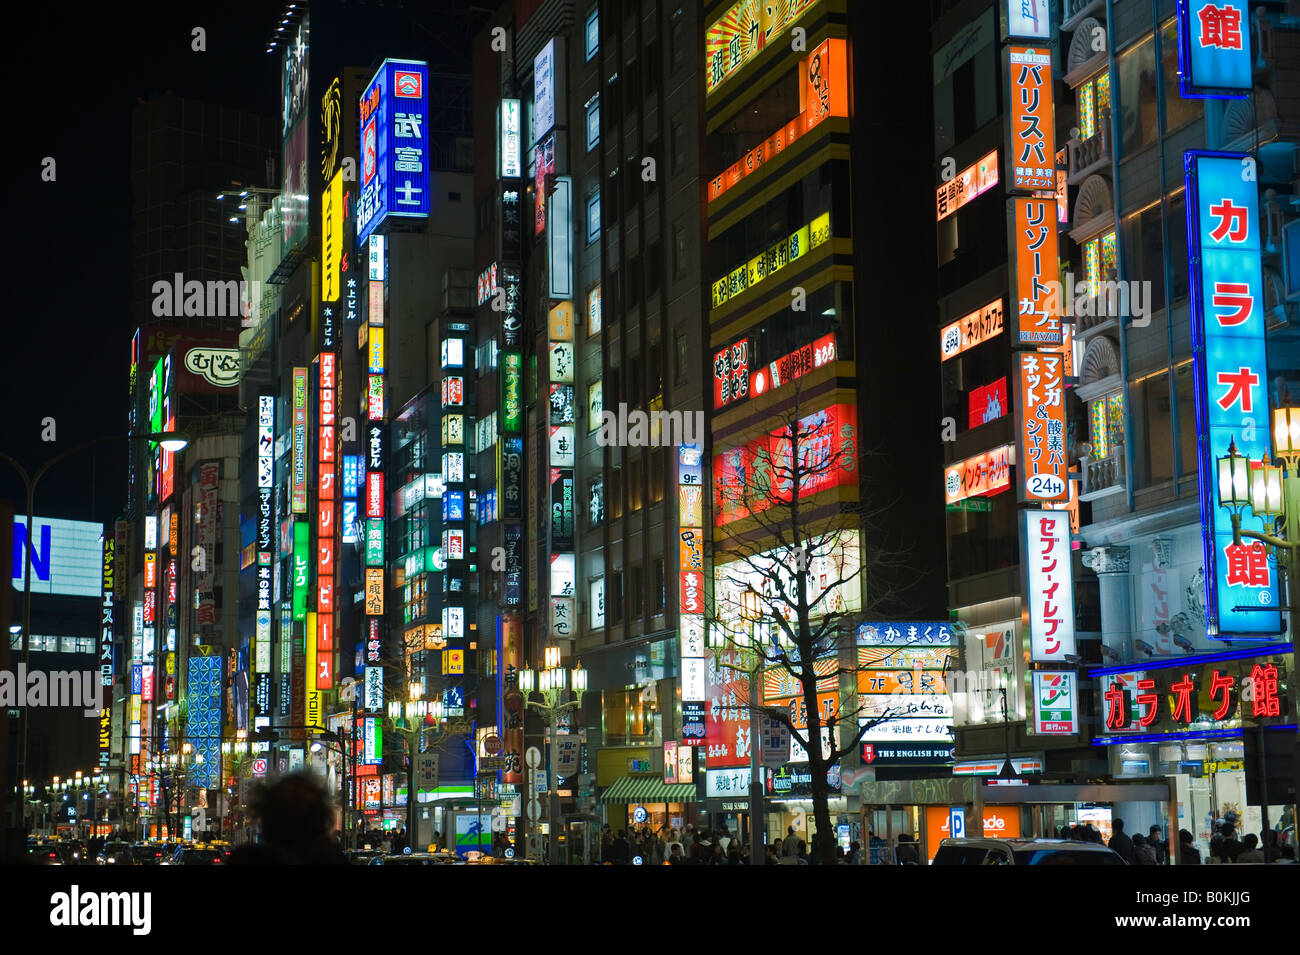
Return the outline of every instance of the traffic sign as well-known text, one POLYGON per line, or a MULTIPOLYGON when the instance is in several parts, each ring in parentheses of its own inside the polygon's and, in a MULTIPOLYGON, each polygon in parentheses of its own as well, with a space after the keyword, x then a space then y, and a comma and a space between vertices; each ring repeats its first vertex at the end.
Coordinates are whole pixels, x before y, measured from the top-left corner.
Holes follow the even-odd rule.
POLYGON ((965 838, 965 811, 963 807, 950 807, 949 833, 952 838, 965 838))
POLYGON ((254 776, 265 776, 267 772, 268 760, 263 757, 257 757, 252 762, 252 768, 254 776))
POLYGON ((500 754, 505 746, 501 736, 493 734, 486 737, 483 742, 484 752, 490 756, 495 756, 500 754))
POLYGON ((532 799, 527 802, 526 811, 526 815, 529 822, 534 823, 538 822, 541 814, 539 800, 532 799))

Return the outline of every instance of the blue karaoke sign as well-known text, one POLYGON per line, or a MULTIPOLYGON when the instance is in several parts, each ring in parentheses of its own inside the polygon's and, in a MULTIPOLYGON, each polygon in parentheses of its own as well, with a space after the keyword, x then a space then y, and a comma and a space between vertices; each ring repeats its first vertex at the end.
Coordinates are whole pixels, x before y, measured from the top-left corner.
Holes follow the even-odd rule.
POLYGON ((1208 98, 1241 99, 1249 95, 1253 85, 1250 46, 1250 22, 1247 0, 1178 0, 1178 19, 1180 91, 1183 98, 1208 98))
POLYGON ((431 160, 428 132, 428 66, 422 61, 390 60, 384 61, 360 100, 361 178, 356 214, 356 242, 359 249, 387 217, 427 218, 430 213, 429 167, 431 160))
POLYGON ((1198 457, 1205 566, 1207 624, 1209 636, 1256 635, 1282 632, 1276 562, 1269 558, 1261 543, 1246 539, 1234 546, 1230 510, 1218 504, 1217 462, 1234 442, 1239 453, 1254 462, 1271 453, 1256 165, 1250 155, 1192 150, 1184 154, 1187 204, 1192 326, 1198 436, 1198 457))

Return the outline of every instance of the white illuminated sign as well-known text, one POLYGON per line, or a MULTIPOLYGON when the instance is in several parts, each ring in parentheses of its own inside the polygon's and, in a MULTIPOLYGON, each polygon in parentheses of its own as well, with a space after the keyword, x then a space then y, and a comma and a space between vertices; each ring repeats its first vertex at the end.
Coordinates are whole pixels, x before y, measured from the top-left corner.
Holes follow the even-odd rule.
POLYGON ((521 174, 521 116, 520 101, 516 99, 503 99, 500 104, 499 146, 500 152, 500 174, 502 178, 518 178, 521 174))
POLYGON ((1022 512, 1022 531, 1025 546, 1021 548, 1028 562, 1028 582, 1027 599, 1029 603, 1031 659, 1035 661, 1063 661, 1076 654, 1069 513, 1065 511, 1045 510, 1027 510, 1022 512))
POLYGON ((534 58, 534 121, 532 137, 534 143, 546 135, 555 125, 555 102, 556 80, 555 73, 556 41, 553 37, 534 58))
MULTIPOLYGON (((32 542, 26 546, 26 515, 15 515, 13 524, 12 583, 16 590, 23 591, 25 552, 31 555, 30 588, 32 593, 101 597, 102 573, 102 546, 103 524, 37 517, 32 520, 32 542)), ((157 533, 155 524, 155 546, 157 533)))

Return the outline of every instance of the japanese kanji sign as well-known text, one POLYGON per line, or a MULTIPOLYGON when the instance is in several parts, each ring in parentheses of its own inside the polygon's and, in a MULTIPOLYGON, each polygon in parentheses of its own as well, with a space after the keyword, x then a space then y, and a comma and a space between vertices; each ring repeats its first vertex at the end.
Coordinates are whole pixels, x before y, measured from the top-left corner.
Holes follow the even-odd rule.
POLYGON ((770 43, 779 41, 790 25, 818 2, 818 0, 784 0, 780 2, 759 2, 755 0, 737 0, 723 15, 707 29, 705 41, 705 61, 706 95, 712 94, 720 84, 733 77, 748 62, 770 43))
POLYGON ((1226 730, 1241 727, 1246 720, 1282 721, 1291 711, 1285 688, 1289 683, 1288 654, 1200 664, 1163 666, 1155 670, 1109 674, 1098 678, 1097 693, 1102 704, 1105 734, 1155 732, 1195 728, 1226 730))
POLYGON ((1059 345, 1062 341, 1060 310, 1058 244, 1054 200, 1035 198, 1016 198, 1012 200, 1014 208, 1013 237, 1015 253, 1016 277, 1015 300, 1018 319, 1017 343, 1059 345))
POLYGON ((1245 99, 1253 87, 1249 12, 1246 0, 1178 0, 1179 65, 1180 91, 1183 98, 1210 98, 1245 99))
POLYGON ((750 723, 748 678, 743 671, 733 668, 741 664, 739 652, 729 649, 724 649, 709 657, 707 667, 706 753, 708 770, 748 767, 750 763, 750 723))
POLYGON ((1050 662, 1062 661, 1076 653, 1074 625, 1073 591, 1069 515, 1065 511, 1027 510, 1021 512, 1023 560, 1027 567, 1028 585, 1026 597, 1030 626, 1031 660, 1050 662))
POLYGON ((1017 460, 1023 480, 1024 499, 1032 501, 1063 501, 1069 499, 1065 442, 1066 436, 1063 359, 1061 355, 1036 351, 1019 353, 1018 430, 1017 460))
POLYGON ((998 300, 983 307, 944 327, 940 332, 941 346, 941 360, 945 361, 1001 333, 1004 329, 1004 318, 1003 299, 998 300))
POLYGON ((1011 129, 1008 162, 1012 174, 1007 185, 1009 191, 1055 190, 1055 136, 1053 100, 1053 79, 1050 50, 1046 48, 1030 48, 1013 46, 1008 49, 1008 74, 1010 85, 1009 113, 1011 129))
POLYGON ((1071 735, 1078 732, 1077 679, 1075 672, 1060 672, 1034 671, 1032 677, 1034 716, 1033 733, 1046 735, 1071 735))
POLYGON ((1240 454, 1255 462, 1270 452, 1264 317, 1257 188, 1253 160, 1248 155, 1189 151, 1184 158, 1191 259, 1189 267, 1200 481, 1204 536, 1207 625, 1210 634, 1257 634, 1282 632, 1276 564, 1249 542, 1233 544, 1230 511, 1218 505, 1217 461, 1234 441, 1240 454))
POLYGON ((356 211, 356 240, 359 247, 388 216, 428 218, 430 210, 429 172, 432 159, 427 132, 428 106, 428 65, 422 61, 399 61, 390 59, 383 62, 360 100, 361 157, 360 191, 356 211))

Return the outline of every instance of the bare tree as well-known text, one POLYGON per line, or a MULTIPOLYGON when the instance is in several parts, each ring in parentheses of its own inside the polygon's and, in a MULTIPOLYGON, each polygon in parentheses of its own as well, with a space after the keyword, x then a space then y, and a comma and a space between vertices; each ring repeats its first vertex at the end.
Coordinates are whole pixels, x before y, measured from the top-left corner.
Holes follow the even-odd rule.
MULTIPOLYGON (((833 409, 803 415, 797 386, 791 404, 775 418, 781 426, 755 441, 723 453, 715 478, 715 503, 724 526, 715 530, 715 593, 709 628, 718 666, 736 669, 776 670, 792 677, 797 695, 792 706, 756 705, 751 708, 785 726, 808 755, 812 798, 821 862, 835 860, 835 838, 829 811, 831 789, 827 771, 858 747, 868 730, 899 715, 893 708, 867 707, 857 695, 856 627, 876 606, 897 601, 897 589, 888 585, 865 599, 875 581, 896 578, 894 571, 905 564, 906 552, 866 548, 866 539, 886 507, 828 501, 821 493, 844 485, 864 487, 860 472, 864 460, 855 423, 841 419, 833 409), (819 705, 819 682, 823 688, 844 689, 835 708, 819 705)), ((744 698, 740 707, 750 713, 752 701, 744 698)))

